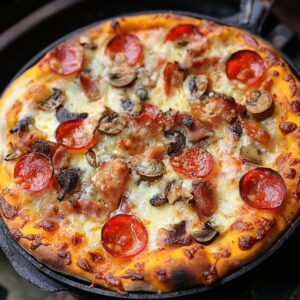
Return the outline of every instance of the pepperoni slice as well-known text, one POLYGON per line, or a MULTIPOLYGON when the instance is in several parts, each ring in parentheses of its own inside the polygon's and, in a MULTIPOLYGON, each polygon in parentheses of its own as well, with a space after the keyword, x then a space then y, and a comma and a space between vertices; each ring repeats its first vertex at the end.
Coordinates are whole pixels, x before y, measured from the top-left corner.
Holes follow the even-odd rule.
POLYGON ((51 180, 53 173, 53 169, 50 158, 44 154, 37 152, 31 152, 33 153, 26 154, 21 157, 16 164, 14 170, 14 179, 16 183, 20 185, 22 189, 34 192, 40 191, 45 189, 49 184, 51 180))
POLYGON ((74 40, 72 41, 68 41, 59 45, 54 49, 50 52, 50 56, 48 60, 49 68, 50 66, 51 71, 58 75, 63 76, 68 76, 78 74, 81 70, 84 64, 85 52, 84 48, 74 40))
POLYGON ((58 126, 56 130, 55 135, 57 142, 69 149, 76 150, 85 150, 91 147, 95 142, 97 137, 95 128, 88 128, 85 125, 84 119, 76 119, 78 120, 73 120, 62 123, 58 126))
POLYGON ((241 197, 246 203, 253 207, 260 209, 272 209, 277 208, 281 206, 285 197, 287 190, 286 184, 283 179, 278 172, 268 168, 256 168, 246 173, 241 179, 239 185, 239 189, 241 197))
POLYGON ((178 87, 183 80, 183 75, 179 70, 178 63, 176 62, 168 62, 165 67, 163 73, 164 83, 164 87, 165 93, 168 97, 171 93, 171 87, 175 86, 178 87))
POLYGON ((176 156, 172 156, 170 159, 171 164, 176 173, 183 175, 185 178, 200 179, 208 176, 211 172, 214 166, 214 162, 211 154, 198 148, 185 148, 180 154, 176 156))
POLYGON ((128 64, 129 65, 133 66, 141 62, 141 61, 143 57, 143 46, 141 42, 137 36, 130 34, 120 34, 111 39, 108 44, 106 48, 105 53, 108 54, 113 61, 115 60, 117 55, 119 54, 123 54, 128 64))
POLYGON ((193 39, 198 36, 202 36, 202 34, 198 29, 198 28, 193 25, 187 24, 181 24, 172 28, 168 33, 165 38, 165 42, 168 41, 175 41, 179 40, 188 41, 193 39))
POLYGON ((227 62, 226 67, 226 72, 228 79, 233 80, 237 80, 246 84, 250 86, 259 86, 262 81, 264 76, 265 68, 263 60, 256 52, 249 50, 243 50, 233 53, 227 62))
POLYGON ((148 235, 145 227, 141 221, 136 217, 126 214, 120 214, 113 217, 106 222, 103 226, 101 236, 102 244, 105 250, 110 254, 115 257, 124 258, 134 256, 141 252, 145 248, 147 244, 148 239, 148 235))

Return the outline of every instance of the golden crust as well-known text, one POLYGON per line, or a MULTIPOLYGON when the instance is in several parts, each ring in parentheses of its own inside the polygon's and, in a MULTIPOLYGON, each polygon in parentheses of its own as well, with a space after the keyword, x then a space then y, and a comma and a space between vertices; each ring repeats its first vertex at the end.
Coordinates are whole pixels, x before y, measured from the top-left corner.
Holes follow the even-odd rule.
MULTIPOLYGON (((300 205, 295 193, 297 186, 297 180, 287 178, 288 195, 285 206, 275 211, 257 211, 251 208, 244 209, 241 216, 227 231, 223 233, 209 246, 194 245, 181 247, 168 247, 156 250, 149 253, 139 255, 128 261, 114 258, 107 258, 105 253, 100 253, 101 258, 105 257, 109 261, 105 269, 95 272, 98 262, 92 262, 88 257, 79 257, 75 245, 71 245, 65 251, 63 243, 71 243, 61 238, 61 245, 51 239, 51 234, 40 228, 34 227, 34 222, 25 222, 26 215, 31 213, 24 211, 15 218, 9 219, 1 206, 1 215, 6 224, 20 244, 24 248, 42 263, 54 269, 114 290, 134 291, 138 290, 161 291, 170 291, 203 284, 211 284, 243 264, 257 256, 265 249, 276 240, 298 214, 300 205), (35 234, 40 237, 43 243, 35 248, 33 244, 34 238, 27 236, 35 234), (22 232, 22 236, 16 236, 16 229, 22 232)), ((236 39, 243 39, 246 47, 257 51, 271 68, 272 72, 279 74, 272 78, 278 92, 276 100, 280 108, 276 112, 275 117, 279 120, 289 121, 300 125, 300 116, 289 111, 287 101, 296 100, 300 93, 299 83, 288 67, 270 45, 247 33, 233 28, 226 27, 224 35, 232 34, 236 39), (288 92, 289 98, 285 96, 288 92)), ((153 28, 164 26, 170 28, 178 24, 193 24, 200 27, 203 33, 214 31, 218 34, 224 26, 212 22, 171 14, 156 14, 120 18, 106 22, 90 30, 86 34, 94 38, 104 32, 114 34, 117 30, 130 31, 153 28)), ((10 129, 15 122, 22 105, 22 101, 12 97, 16 85, 25 88, 29 78, 35 78, 46 77, 50 80, 57 75, 51 73, 46 62, 49 53, 42 60, 23 74, 11 84, 1 98, 0 109, 6 116, 5 127, 10 129), (14 104, 8 107, 10 103, 14 104)), ((293 158, 299 158, 299 130, 284 137, 278 129, 276 133, 282 153, 291 153, 293 158)), ((1 163, 0 168, 1 188, 5 189, 11 183, 8 175, 11 171, 1 163)), ((14 191, 4 195, 7 204, 19 208, 18 191, 14 191)))

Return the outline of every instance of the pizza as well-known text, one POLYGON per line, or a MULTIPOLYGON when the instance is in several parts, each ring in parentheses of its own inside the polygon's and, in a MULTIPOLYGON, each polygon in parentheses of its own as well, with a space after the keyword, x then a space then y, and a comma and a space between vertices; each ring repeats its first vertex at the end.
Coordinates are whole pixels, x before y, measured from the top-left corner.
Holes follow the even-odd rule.
POLYGON ((33 66, 11 83, 1 98, 0 199, 1 216, 14 239, 39 262, 55 270, 103 287, 123 293, 130 291, 166 292, 201 285, 209 285, 258 256, 278 239, 299 213, 300 201, 299 167, 300 163, 300 95, 299 82, 286 63, 270 45, 247 32, 212 22, 170 13, 129 16, 107 21, 69 38, 51 50, 33 66))

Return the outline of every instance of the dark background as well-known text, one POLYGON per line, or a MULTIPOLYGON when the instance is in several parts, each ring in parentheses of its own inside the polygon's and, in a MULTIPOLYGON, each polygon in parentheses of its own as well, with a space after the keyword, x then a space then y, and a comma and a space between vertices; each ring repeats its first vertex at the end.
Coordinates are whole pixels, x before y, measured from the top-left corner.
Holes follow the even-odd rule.
MULTIPOLYGON (((13 0, 0 2, 0 92, 14 75, 30 58, 52 42, 71 31, 101 19, 124 13, 147 10, 161 9, 168 10, 182 10, 199 13, 221 18, 236 14, 239 9, 239 1, 231 0, 131 0, 124 1, 110 0, 105 1, 97 0, 82 1, 78 0, 63 0, 59 1, 39 0, 13 0)), ((283 246, 277 253, 252 271, 231 283, 200 296, 185 297, 189 299, 214 300, 269 300, 300 299, 300 231, 298 230, 283 246)), ((283 51, 292 58, 295 63, 300 66, 300 49, 299 45, 300 29, 300 0, 278 0, 263 32, 263 36, 267 37, 273 26, 281 22, 290 28, 295 34, 288 45, 284 47, 283 51)), ((72 295, 64 294, 50 296, 26 283, 15 273, 8 262, 0 251, 0 299, 7 299, 10 293, 10 300, 43 299, 49 298, 54 299, 72 299, 72 295)), ((83 299, 91 299, 84 296, 83 299)))

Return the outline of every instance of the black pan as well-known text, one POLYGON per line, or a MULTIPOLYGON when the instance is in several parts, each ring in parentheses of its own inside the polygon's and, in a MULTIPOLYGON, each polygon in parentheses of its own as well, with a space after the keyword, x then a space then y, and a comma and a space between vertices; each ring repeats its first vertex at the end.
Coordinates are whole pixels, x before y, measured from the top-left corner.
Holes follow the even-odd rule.
MULTIPOLYGON (((200 286, 178 291, 159 294, 155 293, 130 292, 125 295, 99 287, 89 287, 89 283, 69 276, 64 275, 40 264, 37 260, 30 255, 14 241, 10 235, 8 229, 0 217, 0 247, 10 261, 15 270, 24 278, 36 286, 48 292, 55 292, 67 290, 80 294, 99 295, 117 298, 146 299, 163 299, 179 297, 203 293, 209 290, 214 289, 237 278, 250 271, 275 253, 300 225, 300 215, 297 218, 276 242, 259 256, 240 268, 223 278, 215 284, 210 286, 200 286)), ((173 11, 173 13, 190 16, 196 18, 205 19, 226 25, 237 27, 248 30, 255 34, 260 33, 264 22, 274 2, 270 1, 266 7, 256 3, 252 8, 253 0, 241 0, 241 13, 224 20, 219 20, 215 18, 194 13, 179 11, 173 11)), ((74 35, 100 23, 101 22, 97 22, 75 31, 54 42, 35 56, 16 74, 12 81, 37 62, 41 57, 58 44, 74 35)), ((300 77, 300 72, 286 56, 278 51, 292 69, 299 79, 300 77)), ((146 12, 141 12, 138 14, 162 13, 167 11, 148 11, 146 12)), ((102 22, 108 21, 104 19, 102 22)))

